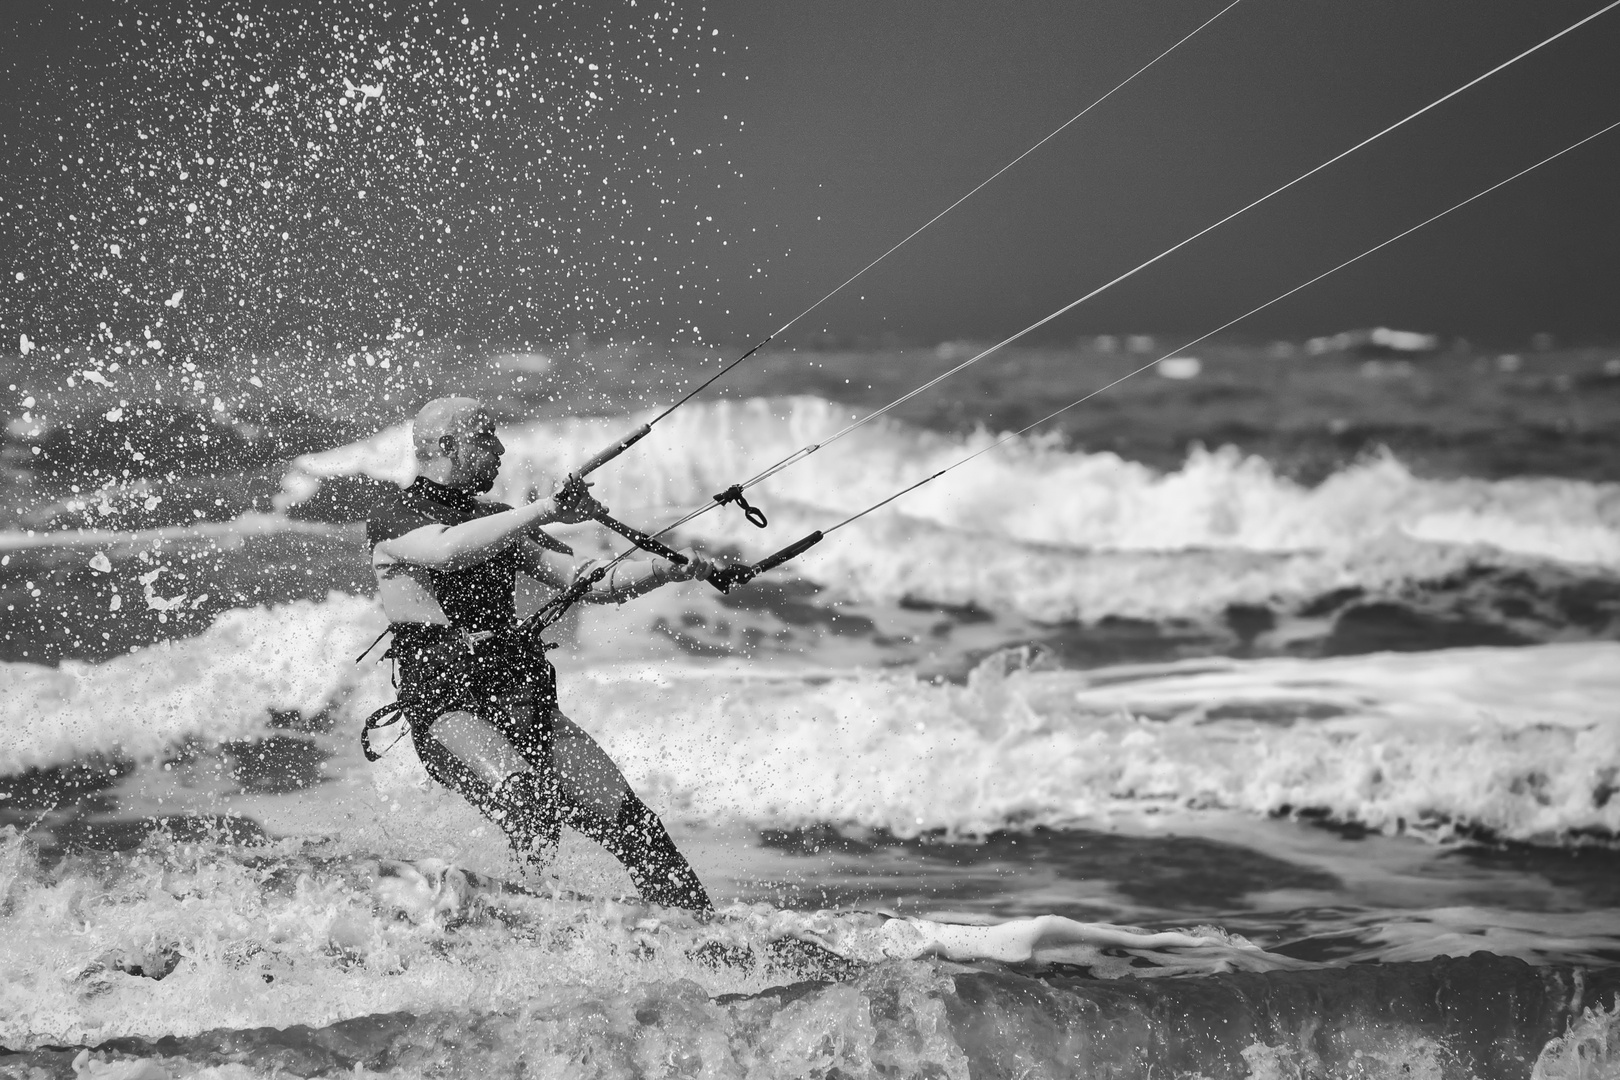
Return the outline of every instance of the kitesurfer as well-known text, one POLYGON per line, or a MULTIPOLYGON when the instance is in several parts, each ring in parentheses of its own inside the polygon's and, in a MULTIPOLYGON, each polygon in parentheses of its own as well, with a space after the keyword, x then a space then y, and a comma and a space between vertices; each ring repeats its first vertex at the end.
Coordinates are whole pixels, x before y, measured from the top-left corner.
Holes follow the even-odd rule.
MULTIPOLYGON (((545 549, 570 550, 538 528, 550 522, 577 523, 607 513, 580 480, 570 480, 554 495, 517 508, 479 498, 493 487, 504 450, 491 415, 477 399, 449 396, 425 404, 414 420, 413 439, 418 474, 411 486, 384 498, 367 521, 376 584, 394 638, 387 654, 396 661, 400 699, 393 708, 409 722, 414 745, 430 775, 465 798, 504 830, 520 858, 539 862, 553 850, 564 823, 603 845, 626 867, 645 901, 703 911, 711 906, 706 891, 656 815, 638 798, 600 745, 557 708, 555 672, 539 642, 515 632, 515 574, 522 572, 558 590, 568 583, 545 559, 545 549)), ((621 562, 581 598, 587 602, 623 601, 674 581, 706 577, 716 565, 688 551, 685 565, 621 562)))

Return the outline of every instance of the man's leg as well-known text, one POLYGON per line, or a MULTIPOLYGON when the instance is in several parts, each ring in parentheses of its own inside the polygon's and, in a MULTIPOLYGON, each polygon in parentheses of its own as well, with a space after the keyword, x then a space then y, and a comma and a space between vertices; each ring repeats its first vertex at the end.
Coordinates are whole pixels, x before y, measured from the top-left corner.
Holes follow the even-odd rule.
POLYGON ((626 867, 643 899, 651 903, 700 911, 712 910, 710 899, 691 867, 675 847, 660 819, 633 793, 617 766, 585 731, 555 708, 552 712, 552 753, 562 821, 605 847, 626 867))
POLYGON ((540 862, 556 845, 560 833, 554 777, 521 751, 495 726, 470 712, 456 711, 442 714, 416 746, 431 775, 461 795, 502 828, 521 858, 540 862))

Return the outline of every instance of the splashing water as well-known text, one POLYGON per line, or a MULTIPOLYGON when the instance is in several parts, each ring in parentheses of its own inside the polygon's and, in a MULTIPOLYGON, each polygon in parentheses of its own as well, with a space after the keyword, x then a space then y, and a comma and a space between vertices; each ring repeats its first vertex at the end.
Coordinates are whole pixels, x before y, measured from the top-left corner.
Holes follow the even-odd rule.
POLYGON ((166 10, 132 2, 80 18, 71 52, 48 63, 39 87, 25 94, 28 136, 7 176, 0 226, 17 275, 0 300, 0 321, 23 328, 41 353, 73 348, 106 366, 182 365, 240 349, 337 352, 376 366, 409 342, 456 337, 513 341, 630 325, 658 291, 640 284, 684 235, 667 210, 688 197, 667 126, 681 87, 698 65, 697 11, 657 1, 623 8, 560 2, 522 19, 484 11, 475 21, 453 4, 328 10, 274 5, 219 12, 202 5, 166 10))

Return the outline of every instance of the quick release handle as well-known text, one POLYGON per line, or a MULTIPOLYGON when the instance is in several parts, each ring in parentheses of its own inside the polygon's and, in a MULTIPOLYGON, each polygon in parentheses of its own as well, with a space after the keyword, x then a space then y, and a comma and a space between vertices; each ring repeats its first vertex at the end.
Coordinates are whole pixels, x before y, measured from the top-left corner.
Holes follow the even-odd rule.
POLYGON ((645 424, 636 430, 600 452, 571 474, 571 478, 583 478, 613 459, 651 432, 651 424, 645 424))

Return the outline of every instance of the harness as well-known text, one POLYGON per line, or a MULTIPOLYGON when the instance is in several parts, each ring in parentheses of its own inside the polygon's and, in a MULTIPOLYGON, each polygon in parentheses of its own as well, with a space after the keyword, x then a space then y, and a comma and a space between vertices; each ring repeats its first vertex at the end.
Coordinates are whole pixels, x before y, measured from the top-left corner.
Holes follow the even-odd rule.
POLYGON ((541 704, 549 708, 556 704, 555 672, 544 653, 558 646, 516 627, 499 630, 471 631, 442 624, 392 623, 355 659, 358 664, 386 635, 394 638, 379 658, 395 661, 391 681, 397 692, 396 700, 374 711, 364 722, 360 738, 362 750, 368 761, 377 761, 405 735, 404 730, 380 752, 372 747, 372 733, 403 721, 412 729, 426 730, 441 714, 458 710, 480 714, 491 695, 533 678, 540 682, 541 704))

